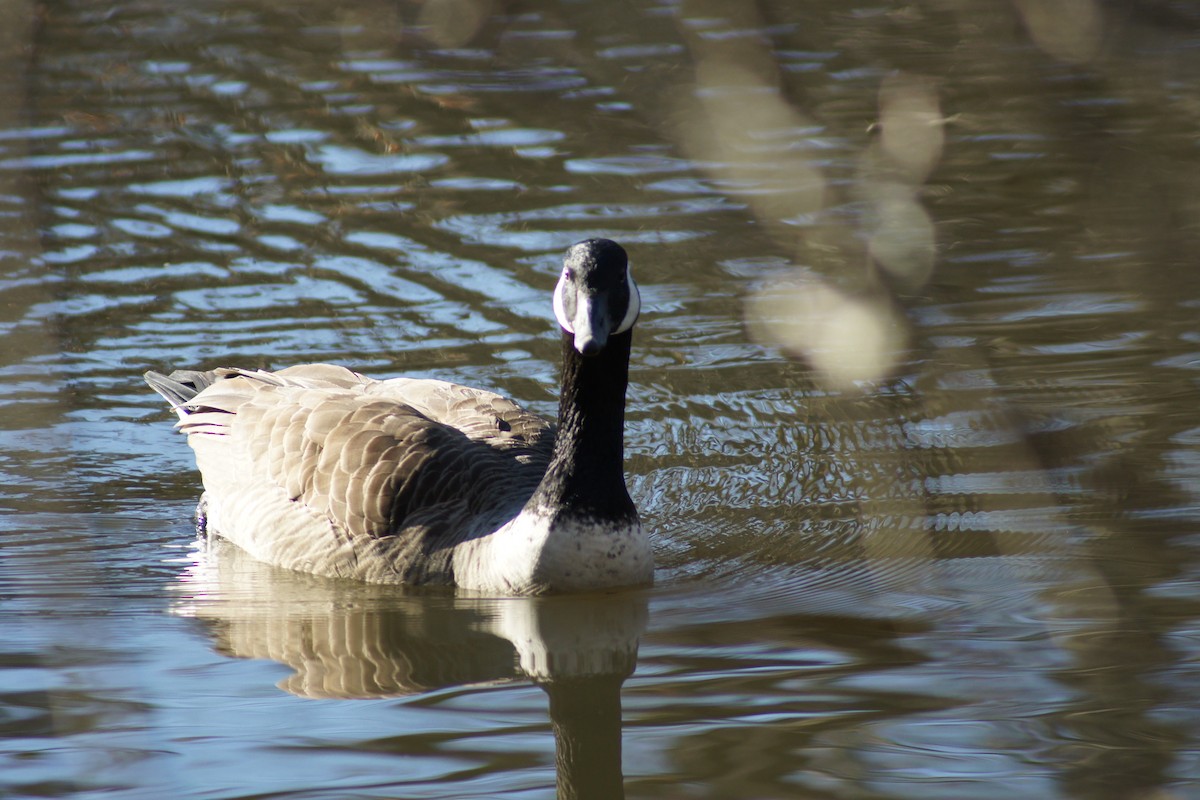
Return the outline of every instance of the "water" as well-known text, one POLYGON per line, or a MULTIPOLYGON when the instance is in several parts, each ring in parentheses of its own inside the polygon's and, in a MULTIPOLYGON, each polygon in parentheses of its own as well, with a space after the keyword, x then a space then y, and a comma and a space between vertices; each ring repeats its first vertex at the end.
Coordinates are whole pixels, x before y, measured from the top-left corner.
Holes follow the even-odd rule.
POLYGON ((833 3, 387 4, 144 3, 112 7, 76 2, 10 9, 0 121, 0 631, 0 795, 18 798, 546 798, 1200 798, 1197 681, 1200 557, 1199 275, 1198 16, 1188 3, 1062 4, 1069 12, 980 3, 875 7, 833 3), (548 299, 563 248, 595 234, 627 246, 645 301, 631 369, 627 473, 661 563, 655 589, 600 598, 470 599, 335 583, 279 571, 195 541, 190 515, 199 487, 189 451, 139 374, 148 368, 336 361, 376 375, 436 376, 500 391, 547 415, 555 409, 557 346, 548 299))

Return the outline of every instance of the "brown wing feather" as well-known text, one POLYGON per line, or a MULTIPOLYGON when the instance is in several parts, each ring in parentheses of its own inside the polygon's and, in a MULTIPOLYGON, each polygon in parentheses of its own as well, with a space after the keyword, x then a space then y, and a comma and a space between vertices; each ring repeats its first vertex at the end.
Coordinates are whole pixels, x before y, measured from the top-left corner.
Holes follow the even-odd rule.
MULTIPOLYGON (((361 567, 348 563, 373 552, 390 562, 400 580, 427 580, 449 570, 450 546, 503 522, 532 492, 549 462, 554 432, 548 423, 498 395, 442 382, 411 380, 373 381, 337 366, 311 365, 269 374, 225 369, 214 383, 185 404, 190 413, 179 424, 180 429, 215 446, 218 439, 227 443, 213 459, 198 458, 212 495, 223 482, 257 481, 328 522, 312 526, 311 536, 331 535, 355 542, 338 574, 356 574, 361 567), (228 469, 237 476, 208 475, 213 469, 228 469)), ((311 549, 312 543, 275 543, 260 533, 227 530, 239 524, 232 513, 225 515, 220 532, 235 541, 252 536, 262 549, 311 549)), ((273 551, 267 559, 286 565, 297 558, 273 551)), ((210 445, 194 440, 198 455, 210 445)), ((296 514, 281 503, 281 513, 296 514)), ((243 486, 226 490, 247 492, 243 486)))

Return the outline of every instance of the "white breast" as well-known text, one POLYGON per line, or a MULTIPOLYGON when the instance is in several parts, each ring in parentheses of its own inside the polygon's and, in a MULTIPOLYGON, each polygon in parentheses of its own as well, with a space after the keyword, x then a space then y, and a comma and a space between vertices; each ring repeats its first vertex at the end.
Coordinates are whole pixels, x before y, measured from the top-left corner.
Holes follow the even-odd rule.
POLYGON ((463 588, 485 593, 533 594, 595 590, 616 586, 649 585, 653 578, 653 555, 639 523, 619 525, 591 523, 572 519, 554 521, 550 513, 525 511, 494 533, 463 545, 456 554, 454 568, 457 584, 463 588))

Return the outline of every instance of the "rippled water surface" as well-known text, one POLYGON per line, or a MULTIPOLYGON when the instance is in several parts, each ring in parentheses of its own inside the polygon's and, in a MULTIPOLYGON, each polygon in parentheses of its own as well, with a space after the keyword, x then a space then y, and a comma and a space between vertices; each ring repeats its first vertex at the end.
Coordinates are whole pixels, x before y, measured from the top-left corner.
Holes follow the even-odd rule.
POLYGON ((0 797, 109 798, 892 798, 1200 798, 1200 268, 1200 17, 1189 2, 1075 3, 568 2, 92 3, 13 4, 0 49, 0 797), (556 408, 558 343, 548 301, 563 249, 596 234, 626 245, 645 299, 631 366, 626 471, 661 564, 653 590, 590 598, 474 599, 324 581, 263 566, 220 544, 197 543, 190 515, 200 487, 189 449, 140 375, 146 369, 336 361, 374 375, 434 376, 500 391, 547 415, 556 408))

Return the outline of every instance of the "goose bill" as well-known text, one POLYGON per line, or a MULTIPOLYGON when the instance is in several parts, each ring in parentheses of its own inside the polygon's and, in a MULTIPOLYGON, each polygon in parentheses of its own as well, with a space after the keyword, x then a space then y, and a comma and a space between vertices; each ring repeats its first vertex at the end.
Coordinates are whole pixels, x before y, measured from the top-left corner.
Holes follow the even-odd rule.
POLYGON ((606 345, 611 323, 609 319, 607 299, 603 296, 584 296, 581 303, 577 300, 574 327, 574 342, 576 350, 585 356, 598 354, 606 345))

